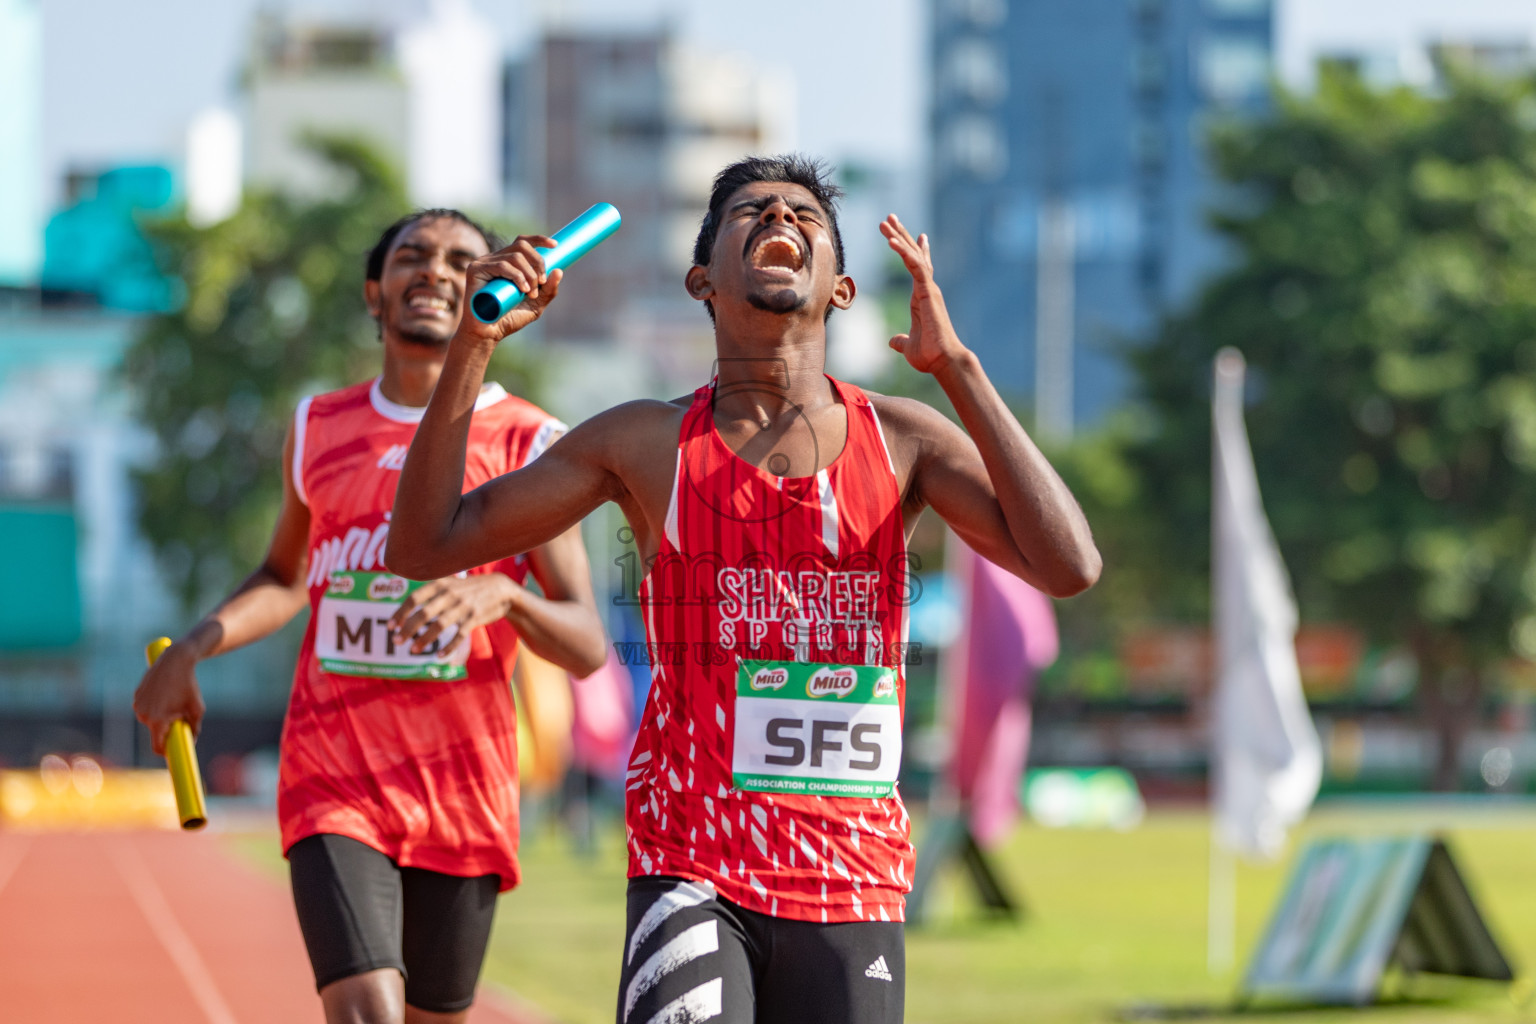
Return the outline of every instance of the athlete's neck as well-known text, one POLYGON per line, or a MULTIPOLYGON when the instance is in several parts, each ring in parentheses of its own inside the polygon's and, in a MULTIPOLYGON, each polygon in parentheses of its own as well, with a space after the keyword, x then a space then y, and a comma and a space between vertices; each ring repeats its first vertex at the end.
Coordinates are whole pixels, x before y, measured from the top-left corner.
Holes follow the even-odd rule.
POLYGON ((717 409, 729 416, 776 419, 788 411, 798 416, 836 400, 825 378, 825 324, 817 323, 807 328, 785 332, 780 324, 778 334, 761 337, 754 331, 716 331, 717 409))
POLYGON ((446 352, 413 343, 386 340, 383 371, 380 383, 381 392, 386 399, 406 407, 421 408, 428 404, 441 372, 446 352), (421 354, 401 351, 406 347, 421 349, 421 354))

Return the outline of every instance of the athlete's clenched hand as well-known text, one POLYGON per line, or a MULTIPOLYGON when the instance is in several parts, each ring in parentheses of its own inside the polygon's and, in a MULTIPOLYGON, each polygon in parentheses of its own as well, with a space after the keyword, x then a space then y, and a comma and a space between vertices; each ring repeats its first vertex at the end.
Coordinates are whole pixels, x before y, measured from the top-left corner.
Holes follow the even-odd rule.
POLYGON ((471 630, 505 617, 522 588, 508 577, 499 573, 482 573, 463 577, 449 577, 428 583, 409 594, 389 621, 388 627, 395 635, 395 644, 410 643, 410 652, 416 655, 424 652, 438 639, 456 625, 458 631, 440 653, 446 655, 465 643, 471 630))
POLYGON ((464 306, 458 330, 459 335, 494 344, 536 321, 557 295, 563 271, 546 272, 540 248, 553 248, 557 242, 548 236, 524 235, 518 237, 507 247, 474 260, 467 268, 464 306), (496 323, 484 324, 472 314, 469 305, 470 298, 490 281, 496 279, 510 280, 526 297, 496 323))
POLYGON ((135 715, 150 731, 153 750, 158 755, 164 755, 166 737, 173 722, 179 719, 187 720, 195 737, 199 732, 205 709, 195 674, 196 657, 188 643, 177 643, 166 649, 144 675, 135 693, 133 703, 135 715))
POLYGON ((941 291, 935 281, 931 250, 926 234, 914 238, 895 215, 891 214, 879 226, 890 247, 902 260, 914 281, 910 302, 911 324, 908 333, 895 335, 889 343, 892 348, 903 354, 911 365, 920 372, 936 373, 946 364, 966 351, 953 329, 941 291))

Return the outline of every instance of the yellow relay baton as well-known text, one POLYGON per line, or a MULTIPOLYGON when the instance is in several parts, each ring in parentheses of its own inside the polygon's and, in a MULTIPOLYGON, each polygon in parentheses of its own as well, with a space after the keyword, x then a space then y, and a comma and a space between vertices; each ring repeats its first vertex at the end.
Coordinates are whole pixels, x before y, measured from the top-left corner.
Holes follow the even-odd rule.
MULTIPOLYGON (((165 742, 165 753, 173 786, 179 819, 183 830, 199 830, 207 824, 207 818, 204 791, 190 726, 184 719, 172 723, 165 742)), ((146 647, 146 659, 151 666, 173 642, 167 637, 160 637, 146 647)))

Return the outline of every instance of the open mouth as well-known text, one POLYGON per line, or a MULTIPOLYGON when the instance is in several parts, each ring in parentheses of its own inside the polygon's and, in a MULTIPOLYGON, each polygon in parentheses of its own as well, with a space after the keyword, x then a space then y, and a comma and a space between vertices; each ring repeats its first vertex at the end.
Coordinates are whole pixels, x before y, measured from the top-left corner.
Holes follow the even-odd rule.
POLYGON ((785 274, 793 274, 804 267, 804 253, 798 240, 788 235, 774 234, 763 239, 756 244, 749 254, 749 263, 755 269, 781 272, 785 274))
POLYGON ((443 313, 452 313, 454 309, 454 303, 448 299, 441 296, 427 293, 418 293, 407 297, 406 302, 406 308, 412 312, 443 313))

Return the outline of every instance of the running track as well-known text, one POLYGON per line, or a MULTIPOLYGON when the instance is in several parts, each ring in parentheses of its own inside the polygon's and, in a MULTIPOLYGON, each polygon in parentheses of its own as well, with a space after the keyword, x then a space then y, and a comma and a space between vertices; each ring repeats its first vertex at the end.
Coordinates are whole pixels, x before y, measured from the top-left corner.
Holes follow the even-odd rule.
MULTIPOLYGON (((323 1020, 286 886, 237 858, 217 836, 160 832, 0 833, 0 1020, 17 1024, 100 1024, 256 1024, 260 1022, 319 1022, 323 1020)), ((472 1024, 539 1024, 539 1020, 483 992, 470 1017, 472 1024)))

